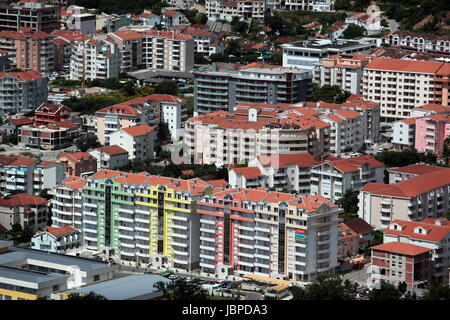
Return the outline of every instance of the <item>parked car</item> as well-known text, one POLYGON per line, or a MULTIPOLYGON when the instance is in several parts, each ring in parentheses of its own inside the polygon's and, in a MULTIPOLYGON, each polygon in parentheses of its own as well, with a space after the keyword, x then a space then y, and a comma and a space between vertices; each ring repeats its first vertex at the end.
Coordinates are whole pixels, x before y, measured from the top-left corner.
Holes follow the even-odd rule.
POLYGON ((30 150, 30 147, 26 146, 20 146, 19 149, 24 150, 30 150))

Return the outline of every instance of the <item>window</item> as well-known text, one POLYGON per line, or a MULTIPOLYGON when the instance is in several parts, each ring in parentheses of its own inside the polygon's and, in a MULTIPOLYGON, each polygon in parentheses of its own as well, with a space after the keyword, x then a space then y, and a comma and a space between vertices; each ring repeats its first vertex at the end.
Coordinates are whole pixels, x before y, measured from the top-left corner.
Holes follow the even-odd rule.
POLYGON ((100 279, 100 275, 94 275, 94 282, 97 281, 101 280, 100 279))

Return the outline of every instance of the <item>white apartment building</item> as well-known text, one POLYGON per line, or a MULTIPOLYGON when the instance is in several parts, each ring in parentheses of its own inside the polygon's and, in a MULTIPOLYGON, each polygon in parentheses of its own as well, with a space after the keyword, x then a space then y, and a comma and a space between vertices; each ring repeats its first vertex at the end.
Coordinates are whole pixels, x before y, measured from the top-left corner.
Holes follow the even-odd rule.
POLYGON ((148 97, 160 103, 160 108, 161 122, 167 123, 173 141, 177 141, 181 137, 184 135, 184 125, 187 119, 187 106, 186 99, 170 95, 154 94, 148 97))
POLYGON ((424 51, 433 50, 437 51, 450 52, 450 41, 447 36, 439 36, 427 33, 425 34, 416 33, 400 30, 390 34, 382 40, 386 43, 395 46, 403 46, 416 48, 420 51, 424 51))
POLYGON ((52 226, 57 227, 62 227, 71 226, 78 230, 83 230, 83 206, 82 202, 83 188, 86 183, 86 179, 74 176, 70 176, 63 181, 63 183, 55 187, 49 193, 53 195, 52 204, 52 226))
POLYGON ((395 242, 403 242, 431 249, 432 273, 433 280, 437 283, 446 283, 448 278, 450 263, 450 228, 449 221, 444 218, 436 219, 428 218, 422 221, 414 222, 403 220, 394 220, 384 231, 384 243, 395 242))
POLYGON ((312 155, 306 153, 302 154, 284 154, 268 156, 260 156, 248 162, 248 167, 244 168, 233 168, 229 169, 229 183, 231 187, 246 188, 254 188, 258 187, 273 188, 277 191, 287 190, 289 192, 294 191, 301 194, 309 195, 311 186, 310 173, 311 167, 320 163, 314 159, 312 155))
POLYGON ((353 94, 361 94, 361 85, 364 67, 375 58, 375 56, 364 54, 339 54, 337 55, 332 55, 320 59, 320 62, 314 65, 314 73, 313 82, 320 86, 328 85, 333 86, 339 86, 342 90, 351 92, 353 94))
POLYGON ((49 161, 43 161, 36 164, 34 169, 33 178, 34 184, 33 193, 37 195, 44 189, 49 190, 61 184, 65 178, 65 165, 61 163, 57 162, 49 161))
POLYGON ((250 111, 247 119, 222 111, 218 111, 188 119, 185 126, 184 142, 187 146, 188 153, 192 155, 197 163, 210 164, 226 164, 241 163, 252 160, 256 157, 267 155, 288 154, 309 153, 316 157, 324 156, 329 154, 329 124, 313 116, 300 116, 294 113, 290 114, 284 114, 279 117, 258 118, 256 110, 250 111))
POLYGON ((285 2, 278 0, 269 0, 265 3, 267 7, 275 9, 279 9, 280 8, 287 11, 295 11, 299 10, 306 11, 329 12, 333 12, 334 0, 286 0, 285 2), (284 2, 284 7, 283 5, 284 2))
POLYGON ((381 25, 381 21, 380 17, 374 16, 372 16, 366 13, 360 12, 346 18, 345 21, 346 24, 354 24, 360 27, 362 27, 366 30, 365 34, 369 36, 371 35, 378 34, 382 32, 383 28, 381 25))
POLYGON ((80 231, 70 226, 62 227, 51 227, 47 226, 42 230, 38 230, 31 240, 32 248, 37 250, 56 253, 61 254, 65 254, 67 250, 75 249, 83 245, 82 235, 80 231))
POLYGON ((0 116, 4 117, 12 114, 29 112, 35 109, 47 100, 48 88, 48 79, 43 77, 37 71, 26 71, 20 72, 0 73, 0 116))
POLYGON ((403 181, 394 184, 368 183, 361 190, 359 196, 359 207, 358 216, 377 229, 385 229, 396 219, 412 221, 419 221, 428 218, 440 218, 449 210, 450 180, 450 170, 446 169, 419 175, 403 181))
POLYGON ((143 63, 146 69, 161 69, 169 71, 189 72, 194 66, 194 41, 191 35, 178 34, 173 32, 153 30, 145 33, 145 37, 141 40, 143 41, 142 46, 143 63))
POLYGON ((153 130, 149 125, 144 124, 131 127, 124 128, 110 135, 110 144, 119 146, 127 151, 130 160, 144 160, 149 158, 153 158, 154 154, 154 139, 155 139, 153 130))
POLYGON ((140 32, 125 29, 117 32, 108 34, 108 39, 117 44, 122 57, 121 64, 121 71, 126 72, 142 69, 162 69, 168 71, 173 71, 188 72, 194 67, 194 39, 190 36, 168 31, 153 30, 140 32))
POLYGON ((94 150, 88 153, 97 159, 97 170, 104 169, 114 169, 122 167, 128 165, 128 151, 117 145, 109 145, 111 146, 106 146, 94 149, 94 150))
POLYGON ((385 166, 368 154, 362 156, 345 159, 327 160, 311 168, 311 194, 315 195, 319 195, 334 202, 342 198, 347 190, 358 191, 366 184, 370 182, 379 183, 383 183, 385 166))
POLYGON ((415 149, 415 138, 416 118, 407 118, 405 119, 399 120, 393 123, 393 131, 392 142, 396 150, 411 149, 411 150, 415 149))
POLYGON ((334 156, 340 156, 346 152, 355 151, 361 148, 364 144, 363 116, 357 112, 352 110, 336 110, 331 114, 319 116, 323 121, 330 124, 330 153, 334 156))
POLYGON ((283 67, 297 68, 313 70, 315 65, 320 62, 320 60, 329 56, 329 55, 344 54, 354 54, 360 52, 369 50, 377 47, 376 39, 364 38, 357 40, 351 40, 337 39, 333 40, 329 39, 311 39, 288 43, 281 46, 283 49, 283 67))
POLYGON ((363 88, 362 92, 364 99, 376 102, 380 104, 382 121, 389 127, 394 121, 411 117, 411 111, 416 107, 435 102, 444 105, 448 105, 448 88, 442 85, 450 75, 448 64, 441 62, 377 58, 372 61, 365 67, 362 86, 363 88))
POLYGON ((365 100, 359 95, 350 95, 346 102, 339 104, 327 103, 322 101, 301 103, 299 105, 314 109, 326 115, 333 114, 339 110, 348 110, 356 112, 361 115, 363 137, 365 145, 372 145, 380 140, 380 109, 379 104, 374 102, 365 100))
POLYGON ((266 7, 265 1, 259 0, 246 1, 242 0, 233 1, 213 0, 206 0, 205 4, 208 20, 214 21, 225 20, 229 22, 233 21, 233 17, 238 17, 240 21, 244 20, 245 21, 254 20, 262 22, 264 19, 264 15, 266 7))
POLYGON ((117 45, 109 41, 101 40, 91 39, 79 42, 75 42, 72 48, 72 54, 70 60, 70 79, 75 80, 84 80, 105 79, 118 77, 120 70, 121 57, 117 45))

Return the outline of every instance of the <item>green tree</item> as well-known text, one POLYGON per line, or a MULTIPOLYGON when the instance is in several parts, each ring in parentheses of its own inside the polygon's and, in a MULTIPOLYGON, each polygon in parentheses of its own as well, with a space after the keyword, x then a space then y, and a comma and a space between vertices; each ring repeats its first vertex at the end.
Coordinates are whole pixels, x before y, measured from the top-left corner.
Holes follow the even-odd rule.
POLYGON ((68 295, 67 300, 108 300, 107 298, 101 295, 95 293, 91 291, 87 294, 83 295, 83 294, 76 293, 72 293, 68 295))
POLYGON ((234 39, 235 40, 231 40, 224 49, 224 55, 227 56, 233 55, 233 56, 237 57, 241 56, 241 47, 239 41, 234 39))
POLYGON ((312 101, 322 101, 330 103, 337 103, 339 104, 345 102, 351 93, 347 91, 343 91, 340 87, 336 86, 325 85, 321 87, 319 86, 314 86, 311 97, 312 101))
POLYGON ((232 30, 236 32, 243 33, 247 32, 247 31, 249 27, 248 23, 244 21, 240 21, 239 17, 234 16, 232 21, 231 24, 232 30))
POLYGON ((46 189, 42 189, 39 194, 39 197, 45 198, 45 199, 49 200, 53 198, 54 197, 47 192, 51 189, 44 188, 46 189))
POLYGON ((157 94, 161 94, 176 95, 178 94, 178 87, 176 82, 171 80, 165 80, 160 83, 155 87, 155 91, 153 91, 157 94))
POLYGON ((344 31, 342 35, 344 39, 351 39, 358 38, 363 36, 365 32, 365 28, 363 27, 358 26, 354 24, 350 24, 344 31))
POLYGON ((425 293, 422 297, 423 300, 450 300, 450 287, 449 285, 439 284, 433 284, 425 293))
POLYGON ((165 122, 161 121, 159 124, 158 135, 158 140, 161 141, 170 141, 171 139, 171 133, 168 124, 165 122))
POLYGON ((329 277, 323 276, 319 276, 318 278, 304 288, 297 287, 295 286, 290 288, 291 292, 293 296, 293 300, 351 300, 355 298, 355 297, 346 286, 341 278, 335 276, 329 277))
POLYGON ((369 294, 369 300, 398 300, 400 299, 402 295, 401 291, 392 284, 388 283, 381 283, 380 287, 379 289, 375 288, 370 291, 369 294))
POLYGON ((448 210, 444 215, 443 217, 449 220, 450 220, 450 210, 448 210))
POLYGON ((101 146, 101 145, 96 135, 87 135, 87 136, 80 138, 75 141, 75 143, 78 149, 79 149, 83 152, 85 152, 91 149, 97 148, 101 146))
POLYGON ((189 282, 191 283, 186 282, 186 279, 182 278, 179 278, 169 283, 164 282, 160 281, 153 286, 163 293, 164 298, 168 300, 187 300, 191 301, 208 300, 209 296, 208 292, 199 285, 200 284, 189 282))

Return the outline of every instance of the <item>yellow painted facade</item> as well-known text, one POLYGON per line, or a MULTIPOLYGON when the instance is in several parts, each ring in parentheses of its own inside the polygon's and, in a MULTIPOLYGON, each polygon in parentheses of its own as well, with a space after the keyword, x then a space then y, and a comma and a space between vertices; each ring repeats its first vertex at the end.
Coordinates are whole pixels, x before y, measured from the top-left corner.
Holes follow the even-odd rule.
POLYGON ((11 297, 11 300, 35 300, 39 297, 37 295, 26 293, 15 291, 5 289, 1 289, 0 287, 0 295, 8 296, 11 297))

